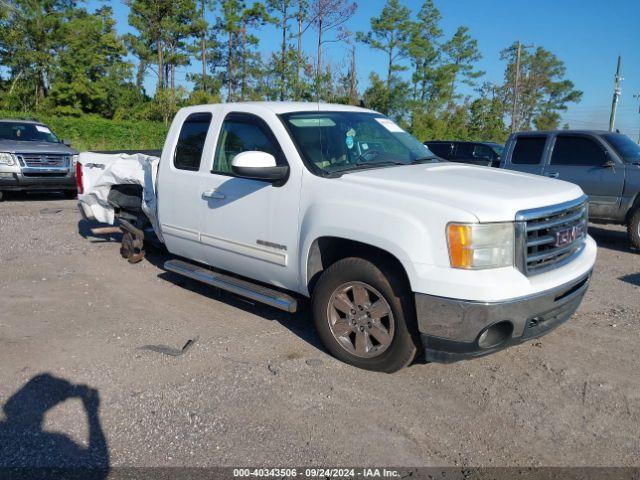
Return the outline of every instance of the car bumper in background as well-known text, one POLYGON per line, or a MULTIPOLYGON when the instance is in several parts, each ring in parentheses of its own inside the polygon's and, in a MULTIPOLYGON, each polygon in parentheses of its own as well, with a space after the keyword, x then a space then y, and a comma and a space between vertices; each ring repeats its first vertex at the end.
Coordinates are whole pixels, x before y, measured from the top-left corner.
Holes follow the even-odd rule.
POLYGON ((24 172, 20 171, 0 171, 0 190, 5 191, 44 190, 72 190, 76 188, 75 173, 71 170, 67 168, 58 170, 52 169, 49 171, 39 171, 35 169, 30 169, 24 172))
POLYGON ((587 290, 591 276, 589 273, 556 288, 534 295, 502 302, 476 302, 445 298, 416 293, 415 297, 418 328, 420 332, 428 361, 448 363, 489 354, 546 334, 569 319, 575 313, 587 290))

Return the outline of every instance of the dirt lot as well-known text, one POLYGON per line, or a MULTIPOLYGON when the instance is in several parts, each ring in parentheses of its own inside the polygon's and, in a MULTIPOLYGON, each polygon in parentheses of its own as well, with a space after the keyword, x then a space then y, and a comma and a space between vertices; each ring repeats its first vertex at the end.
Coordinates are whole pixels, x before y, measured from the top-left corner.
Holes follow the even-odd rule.
POLYGON ((306 313, 292 316, 221 293, 162 271, 162 254, 133 267, 119 258, 117 241, 92 237, 88 225, 80 221, 74 202, 45 196, 13 199, 0 204, 0 400, 0 465, 59 464, 64 461, 121 466, 179 466, 232 465, 271 466, 313 465, 478 466, 640 466, 640 254, 631 252, 621 227, 595 227, 590 231, 601 246, 591 289, 576 317, 550 335, 483 359, 449 365, 418 363, 394 376, 361 371, 333 360, 322 350, 306 313), (198 336, 198 340, 181 356, 166 355, 159 346, 178 348, 198 336))

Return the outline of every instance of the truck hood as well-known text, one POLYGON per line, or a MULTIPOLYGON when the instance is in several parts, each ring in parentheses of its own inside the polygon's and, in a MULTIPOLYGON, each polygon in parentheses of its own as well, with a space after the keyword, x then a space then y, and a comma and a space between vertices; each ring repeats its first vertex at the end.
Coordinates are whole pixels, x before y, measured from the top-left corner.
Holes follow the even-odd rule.
POLYGON ((540 176, 493 168, 450 163, 435 163, 382 168, 355 172, 343 175, 339 180, 351 185, 355 184, 394 194, 437 202, 461 209, 475 216, 482 222, 513 221, 518 211, 558 204, 576 199, 583 195, 581 188, 573 184, 540 176))
POLYGON ((73 155, 78 153, 78 152, 67 146, 61 143, 39 142, 31 141, 0 140, 0 152, 17 153, 48 153, 73 155))

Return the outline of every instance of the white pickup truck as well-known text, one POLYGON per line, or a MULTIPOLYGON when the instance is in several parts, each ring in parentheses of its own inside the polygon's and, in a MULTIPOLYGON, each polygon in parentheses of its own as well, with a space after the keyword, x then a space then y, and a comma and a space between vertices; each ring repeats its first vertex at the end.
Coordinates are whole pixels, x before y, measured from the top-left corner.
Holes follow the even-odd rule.
MULTIPOLYGON (((527 174, 440 161, 421 143, 385 116, 369 110, 349 106, 301 103, 234 103, 184 108, 175 117, 161 155, 149 163, 152 173, 135 175, 121 183, 142 183, 147 213, 169 252, 180 258, 167 261, 164 269, 294 313, 300 298, 310 297, 316 330, 327 349, 340 360, 365 369, 392 372, 407 366, 424 349, 428 361, 449 362, 484 355, 543 335, 572 316, 586 292, 596 257, 596 242, 587 234, 588 208, 582 189, 572 184, 527 174)), ((109 173, 109 156, 80 155, 80 184, 97 169, 109 173)), ((85 215, 92 218, 91 188, 85 190, 80 204, 85 215)), ((114 210, 132 226, 121 205, 114 210)))

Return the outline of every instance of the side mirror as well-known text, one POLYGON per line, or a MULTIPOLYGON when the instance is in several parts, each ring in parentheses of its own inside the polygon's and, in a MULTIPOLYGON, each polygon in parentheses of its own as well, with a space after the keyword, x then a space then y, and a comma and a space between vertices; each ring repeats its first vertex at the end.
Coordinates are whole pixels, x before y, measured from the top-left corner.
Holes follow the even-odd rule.
POLYGON ((270 181, 275 182, 283 180, 288 176, 289 170, 289 166, 278 166, 275 157, 269 153, 258 151, 246 151, 235 156, 232 162, 232 172, 237 176, 250 179, 270 181))
POLYGON ((67 139, 66 139, 62 141, 63 145, 66 145, 64 146, 70 147, 71 145, 71 141, 67 139))

